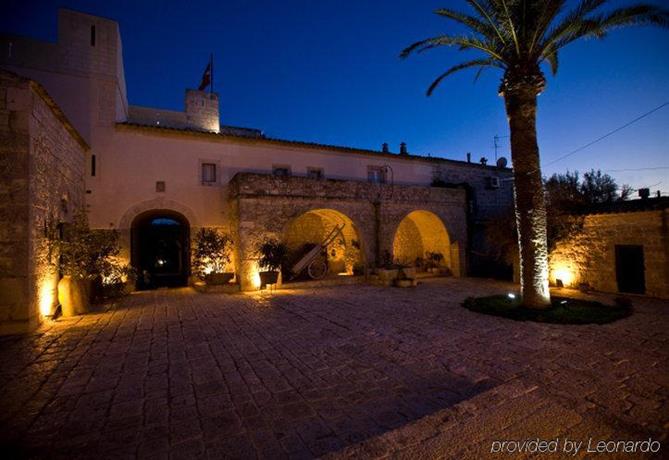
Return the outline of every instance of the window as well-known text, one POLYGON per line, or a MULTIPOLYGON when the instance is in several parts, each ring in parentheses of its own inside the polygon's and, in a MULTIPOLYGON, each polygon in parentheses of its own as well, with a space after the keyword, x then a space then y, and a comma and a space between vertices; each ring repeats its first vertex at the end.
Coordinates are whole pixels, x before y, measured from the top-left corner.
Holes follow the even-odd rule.
POLYGON ((273 168, 273 175, 283 177, 292 175, 291 174, 291 170, 290 166, 282 165, 274 165, 273 168))
POLYGON ((91 25, 90 38, 90 45, 93 47, 95 47, 96 43, 96 29, 95 25, 91 25))
POLYGON ((166 185, 164 181, 157 181, 156 184, 156 192, 165 192, 166 189, 166 185))
POLYGON ((216 163, 201 163, 201 181, 203 185, 212 185, 217 183, 217 178, 216 163))
POLYGON ((96 155, 91 155, 91 176, 96 176, 96 155))
POLYGON ((386 179, 385 168, 381 166, 368 166, 368 181, 372 183, 385 183, 386 179))
POLYGON ((309 167, 307 169, 307 177, 311 179, 320 180, 324 178, 324 173, 323 168, 309 167))

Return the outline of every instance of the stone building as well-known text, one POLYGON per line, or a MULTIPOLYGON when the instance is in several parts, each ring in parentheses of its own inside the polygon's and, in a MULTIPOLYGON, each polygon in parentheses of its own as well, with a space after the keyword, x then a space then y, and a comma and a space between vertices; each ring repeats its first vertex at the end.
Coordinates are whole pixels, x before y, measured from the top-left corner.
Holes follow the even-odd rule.
POLYGON ((613 203, 595 207, 590 213, 585 215, 582 229, 572 237, 557 244, 550 256, 550 277, 553 284, 568 287, 584 287, 606 292, 640 294, 669 298, 669 198, 662 197, 613 203))
MULTIPOLYGON (((333 226, 343 225, 342 237, 327 251, 332 272, 350 275, 356 266, 375 267, 388 258, 410 262, 430 252, 441 252, 444 264, 455 274, 467 274, 480 237, 476 234, 482 222, 493 218, 512 205, 511 169, 408 153, 406 149, 395 153, 271 138, 258 129, 227 126, 219 121, 219 95, 198 90, 186 90, 183 112, 129 105, 127 98, 119 24, 111 20, 61 8, 58 14, 58 42, 46 43, 23 37, 0 35, 0 67, 4 77, 21 74, 28 88, 44 88, 43 99, 51 101, 54 122, 59 121, 75 143, 83 162, 68 162, 85 192, 69 190, 69 206, 86 205, 92 228, 118 230, 122 238, 122 257, 139 270, 153 271, 167 285, 184 284, 188 281, 191 235, 201 227, 219 227, 235 240, 233 267, 243 290, 257 288, 257 243, 273 236, 295 248, 323 237, 333 226), (166 265, 162 272, 153 264, 159 256, 166 265)), ((7 311, 11 302, 0 297, 0 310, 7 311)), ((51 169, 35 171, 36 177, 51 175, 51 169)), ((62 192, 48 198, 59 202, 62 192)))
POLYGON ((59 277, 54 255, 50 252, 47 236, 55 224, 69 221, 74 211, 84 206, 84 173, 87 144, 67 120, 55 102, 40 85, 32 81, 7 72, 0 72, 0 223, 0 334, 29 330, 39 323, 41 315, 50 315, 57 304, 56 285, 59 277))

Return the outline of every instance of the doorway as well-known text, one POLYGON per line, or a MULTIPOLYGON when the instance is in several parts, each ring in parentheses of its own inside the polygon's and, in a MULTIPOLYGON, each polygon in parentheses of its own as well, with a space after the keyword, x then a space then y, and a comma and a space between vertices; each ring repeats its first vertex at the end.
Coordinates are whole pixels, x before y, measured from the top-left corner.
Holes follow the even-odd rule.
POLYGON ((171 211, 150 211, 137 217, 134 221, 132 227, 132 265, 137 271, 137 289, 143 289, 183 286, 187 284, 190 266, 189 225, 185 217, 178 213, 171 211))
POLYGON ((615 245, 617 283, 619 292, 641 294, 645 294, 645 274, 643 246, 639 245, 615 245))

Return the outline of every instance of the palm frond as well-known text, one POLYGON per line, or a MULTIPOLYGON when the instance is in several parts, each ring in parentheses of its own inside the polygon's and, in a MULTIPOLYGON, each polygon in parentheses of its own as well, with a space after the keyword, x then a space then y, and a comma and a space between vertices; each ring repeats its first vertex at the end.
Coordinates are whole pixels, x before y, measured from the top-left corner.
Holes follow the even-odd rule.
POLYGON ((488 7, 486 8, 480 4, 483 3, 476 0, 466 0, 479 14, 483 18, 488 21, 490 25, 494 30, 503 46, 507 41, 498 26, 497 22, 493 19, 496 15, 496 11, 488 2, 484 3, 488 7))
POLYGON ((408 57, 411 53, 416 52, 420 53, 433 48, 444 46, 458 46, 460 50, 474 49, 482 51, 491 57, 502 60, 502 56, 498 52, 493 42, 487 42, 473 37, 463 36, 458 36, 442 35, 417 42, 404 49, 400 54, 400 57, 404 58, 408 57))
POLYGON ((500 0, 503 7, 504 13, 504 20, 507 24, 509 33, 510 33, 514 47, 518 56, 520 56, 520 45, 517 32, 516 31, 516 26, 514 23, 512 15, 511 15, 507 6, 506 0, 500 0))
POLYGON ((558 50, 549 53, 544 56, 543 55, 543 60, 547 61, 549 63, 551 70, 552 75, 556 75, 557 74, 559 61, 558 60, 558 50))
MULTIPOLYGON (((604 4, 608 0, 583 0, 571 11, 555 26, 549 31, 543 30, 544 37, 542 41, 542 48, 550 47, 554 43, 564 38, 565 36, 570 35, 575 31, 582 29, 582 23, 586 18, 587 15, 593 12, 604 4)), ((555 15, 551 20, 555 20, 555 15)), ((543 49, 540 50, 540 54, 543 50, 543 49)))
POLYGON ((534 30, 528 46, 527 45, 528 55, 532 55, 535 47, 542 36, 543 36, 553 20, 557 17, 564 8, 567 0, 555 0, 553 1, 539 2, 543 7, 543 9, 539 15, 534 26, 534 30))
POLYGON ((494 28, 489 24, 485 23, 474 17, 457 11, 445 8, 441 8, 436 10, 435 9, 435 14, 455 21, 464 25, 485 37, 489 40, 496 40, 497 36, 494 28))
MULTIPOLYGON (((469 61, 453 66, 443 73, 436 79, 433 82, 428 89, 426 93, 427 96, 431 96, 435 89, 442 81, 442 80, 456 72, 473 67, 479 67, 483 68, 488 67, 503 67, 496 59, 490 58, 485 59, 477 59, 469 61)), ((480 72, 476 75, 480 74, 480 72)))
MULTIPOLYGON (((605 14, 576 17, 576 13, 568 15, 561 23, 548 34, 543 43, 543 49, 559 49, 580 38, 604 38, 609 31, 619 27, 638 25, 654 25, 664 27, 669 27, 669 10, 652 5, 644 4, 639 4, 614 10, 605 14)), ((583 14, 593 13, 605 0, 584 0, 577 10, 583 14)))
POLYGON ((597 22, 602 30, 609 30, 614 28, 635 25, 654 25, 662 27, 669 27, 669 10, 652 5, 645 4, 641 4, 617 9, 607 14, 590 19, 597 22))

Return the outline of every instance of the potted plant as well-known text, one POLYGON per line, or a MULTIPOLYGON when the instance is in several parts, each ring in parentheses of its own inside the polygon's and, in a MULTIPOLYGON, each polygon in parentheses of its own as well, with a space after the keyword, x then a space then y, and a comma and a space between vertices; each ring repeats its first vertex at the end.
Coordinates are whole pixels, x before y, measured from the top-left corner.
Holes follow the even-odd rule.
POLYGON ((114 230, 91 230, 88 225, 87 217, 83 210, 75 214, 70 224, 60 224, 57 238, 51 239, 51 247, 56 250, 58 255, 57 262, 58 267, 63 276, 58 285, 58 298, 63 316, 70 316, 89 312, 91 298, 96 294, 102 297, 105 280, 116 279, 116 274, 120 273, 125 270, 116 258, 120 250, 118 240, 120 235, 114 230))
POLYGON ((192 267, 195 274, 209 285, 220 285, 229 283, 234 278, 234 272, 227 272, 226 269, 229 265, 231 260, 232 247, 233 241, 228 235, 214 228, 202 228, 196 235, 194 246, 192 267))
POLYGON ((259 245, 258 250, 260 256, 258 261, 260 269, 259 275, 261 282, 261 288, 269 284, 276 284, 278 280, 278 276, 286 260, 288 251, 286 245, 274 239, 269 239, 259 245))
POLYGON ((393 281, 394 286, 399 287, 412 287, 416 286, 415 275, 415 268, 407 265, 401 265, 397 277, 393 281))
POLYGON ((400 270, 399 277, 404 277, 408 279, 412 279, 412 280, 416 278, 416 267, 410 264, 401 264, 400 266, 400 270))
POLYGON ((444 257, 440 252, 426 252, 427 266, 427 271, 431 273, 439 273, 440 269, 441 262, 443 261, 444 257))
POLYGON ((394 262, 389 251, 385 250, 383 254, 382 262, 381 266, 377 267, 376 272, 382 285, 390 286, 397 277, 399 273, 399 265, 394 262))

